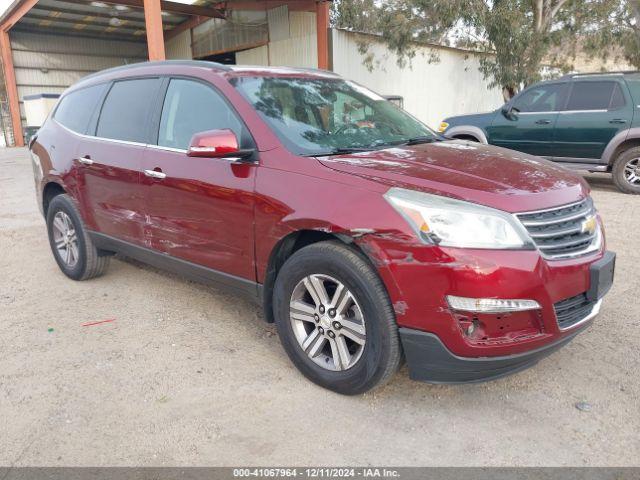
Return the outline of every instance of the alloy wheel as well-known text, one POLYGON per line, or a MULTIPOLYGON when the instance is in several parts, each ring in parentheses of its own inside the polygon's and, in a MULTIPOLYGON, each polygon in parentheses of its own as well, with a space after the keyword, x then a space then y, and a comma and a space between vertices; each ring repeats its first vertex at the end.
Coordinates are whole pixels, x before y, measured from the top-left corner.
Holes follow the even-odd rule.
POLYGON ((366 332, 364 315, 354 295, 343 283, 328 275, 314 274, 302 279, 293 290, 290 302, 290 320, 293 331, 301 348, 312 361, 324 369, 332 371, 342 371, 353 367, 361 359, 366 340, 366 332))
POLYGON ((59 257, 66 266, 73 268, 77 263, 79 259, 79 249, 77 235, 70 217, 64 211, 57 211, 53 220, 53 240, 59 257))
POLYGON ((628 183, 635 186, 640 185, 640 158, 633 158, 627 162, 624 168, 624 177, 628 183))

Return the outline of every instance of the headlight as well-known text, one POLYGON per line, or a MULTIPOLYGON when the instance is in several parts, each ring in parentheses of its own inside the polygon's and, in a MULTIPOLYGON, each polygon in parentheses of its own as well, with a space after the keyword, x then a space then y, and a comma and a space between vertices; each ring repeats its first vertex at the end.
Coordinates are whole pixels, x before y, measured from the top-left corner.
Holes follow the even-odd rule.
POLYGON ((513 249, 534 248, 524 227, 511 215, 502 211, 467 202, 405 189, 393 187, 383 197, 406 219, 422 242, 453 247, 489 249, 513 249))
POLYGON ((448 122, 442 121, 439 126, 438 131, 440 133, 444 133, 449 126, 448 122))

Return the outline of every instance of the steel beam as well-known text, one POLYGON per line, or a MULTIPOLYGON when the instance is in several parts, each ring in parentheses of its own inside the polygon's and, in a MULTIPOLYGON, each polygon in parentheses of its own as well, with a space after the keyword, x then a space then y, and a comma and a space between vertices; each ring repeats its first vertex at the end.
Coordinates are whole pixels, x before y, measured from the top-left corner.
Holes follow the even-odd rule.
POLYGON ((148 56, 150 61, 165 60, 165 51, 163 29, 162 25, 161 4, 161 0, 144 0, 144 8, 146 29, 148 56))
POLYGON ((316 4, 317 46, 318 68, 328 70, 329 68, 329 43, 328 39, 329 31, 329 13, 330 3, 326 1, 318 1, 316 4))
POLYGON ((6 85, 6 90, 9 106, 12 126, 14 137, 15 145, 19 147, 24 146, 24 136, 22 127, 20 109, 18 93, 10 42, 9 33, 5 29, 0 29, 0 48, 6 85))

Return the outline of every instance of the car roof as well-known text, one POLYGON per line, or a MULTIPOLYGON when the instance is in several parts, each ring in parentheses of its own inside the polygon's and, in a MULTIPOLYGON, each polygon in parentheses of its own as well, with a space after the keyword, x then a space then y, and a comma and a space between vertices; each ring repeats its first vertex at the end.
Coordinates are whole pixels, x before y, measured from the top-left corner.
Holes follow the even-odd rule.
POLYGON ((568 74, 563 76, 558 79, 561 80, 565 80, 589 77, 599 77, 616 76, 620 76, 636 74, 640 73, 640 71, 611 71, 609 72, 592 72, 578 73, 568 74))
POLYGON ((78 84, 86 85, 90 83, 95 83, 103 79, 123 78, 139 74, 139 70, 148 70, 153 69, 155 74, 160 70, 171 74, 173 69, 180 70, 182 74, 185 69, 196 68, 202 68, 219 73, 225 76, 292 76, 300 78, 340 78, 340 76, 332 72, 320 69, 264 66, 238 65, 226 65, 210 61, 194 60, 163 60, 165 61, 142 62, 119 66, 103 70, 83 77, 78 84))

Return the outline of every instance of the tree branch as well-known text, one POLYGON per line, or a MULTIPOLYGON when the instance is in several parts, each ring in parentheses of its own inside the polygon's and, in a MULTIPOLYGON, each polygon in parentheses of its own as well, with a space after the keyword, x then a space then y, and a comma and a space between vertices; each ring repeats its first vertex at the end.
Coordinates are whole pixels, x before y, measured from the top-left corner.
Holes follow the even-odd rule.
POLYGON ((544 1, 542 0, 533 0, 534 23, 536 32, 540 32, 542 25, 543 15, 544 1))

